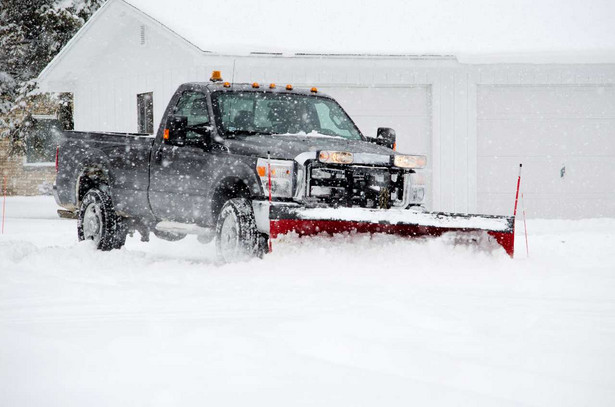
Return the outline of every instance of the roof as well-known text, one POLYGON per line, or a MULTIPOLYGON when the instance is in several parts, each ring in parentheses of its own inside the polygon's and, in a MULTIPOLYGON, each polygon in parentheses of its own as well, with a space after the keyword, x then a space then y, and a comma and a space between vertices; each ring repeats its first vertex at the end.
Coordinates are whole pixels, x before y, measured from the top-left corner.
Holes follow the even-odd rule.
POLYGON ((472 0, 359 0, 352 2, 345 0, 270 0, 266 1, 246 0, 213 1, 175 0, 171 3, 167 0, 124 0, 152 17, 203 51, 222 54, 243 55, 266 53, 288 55, 306 54, 365 55, 456 55, 461 62, 534 62, 538 63, 615 62, 615 2, 608 0, 524 0, 506 1, 472 0))
POLYGON ((191 82, 183 84, 181 88, 195 89, 207 87, 211 91, 216 91, 220 90, 225 91, 233 91, 267 93, 286 94, 296 94, 306 96, 314 96, 314 95, 331 98, 330 96, 321 92, 316 87, 308 88, 296 88, 289 85, 281 84, 259 83, 232 83, 220 81, 214 82, 211 81, 207 82, 191 82))

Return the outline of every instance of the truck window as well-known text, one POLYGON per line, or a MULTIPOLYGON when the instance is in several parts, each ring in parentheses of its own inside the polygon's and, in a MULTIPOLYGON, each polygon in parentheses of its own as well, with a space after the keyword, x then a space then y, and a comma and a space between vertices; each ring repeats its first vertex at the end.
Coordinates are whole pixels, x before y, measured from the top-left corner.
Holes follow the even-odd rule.
POLYGON ((320 102, 319 102, 314 104, 315 106, 322 129, 327 133, 332 134, 339 134, 346 138, 352 138, 352 127, 350 121, 345 119, 345 115, 339 114, 342 113, 338 106, 320 102))
MULTIPOLYGON (((175 114, 181 116, 187 117, 187 123, 189 127, 195 127, 207 125, 209 124, 209 118, 206 95, 200 92, 186 91, 181 96, 175 108, 175 114)), ((195 139, 203 137, 202 135, 188 130, 187 135, 187 139, 195 139)))
POLYGON ((295 94, 279 94, 264 92, 251 92, 213 92, 212 97, 214 108, 217 112, 221 127, 226 135, 239 134, 274 134, 295 135, 316 134, 351 139, 362 139, 359 131, 339 105, 333 100, 327 98, 295 94))

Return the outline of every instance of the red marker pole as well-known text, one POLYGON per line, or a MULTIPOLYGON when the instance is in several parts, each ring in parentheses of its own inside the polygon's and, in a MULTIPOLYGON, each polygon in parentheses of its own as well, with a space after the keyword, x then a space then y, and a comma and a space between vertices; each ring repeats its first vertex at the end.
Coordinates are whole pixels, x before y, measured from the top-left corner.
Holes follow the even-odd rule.
POLYGON ((522 164, 520 164, 519 167, 519 172, 517 186, 516 191, 516 195, 514 209, 514 217, 516 218, 517 209, 519 194, 521 178, 521 174, 522 164))
MULTIPOLYGON (((268 196, 270 204, 271 204, 272 200, 272 194, 271 173, 270 158, 270 154, 268 151, 267 162, 268 183, 268 196)), ((272 240, 270 236, 268 244, 270 254, 272 251, 272 240)), ((270 231, 271 229, 271 219, 270 221, 270 231)))
POLYGON ((6 175, 4 175, 3 184, 3 196, 2 215, 2 224, 1 231, 2 229, 2 234, 4 234, 5 216, 6 198, 6 189, 7 179, 6 175))
POLYGON ((515 202, 514 206, 513 223, 513 235, 512 233, 513 245, 514 243, 514 239, 516 227, 516 217, 518 202, 520 188, 522 164, 520 162, 519 167, 519 172, 517 184, 515 202))

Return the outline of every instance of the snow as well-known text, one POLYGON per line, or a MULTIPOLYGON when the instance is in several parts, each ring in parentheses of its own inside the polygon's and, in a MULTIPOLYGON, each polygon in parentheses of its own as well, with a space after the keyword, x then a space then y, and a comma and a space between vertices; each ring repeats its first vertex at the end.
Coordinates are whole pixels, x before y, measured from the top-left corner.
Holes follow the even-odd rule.
POLYGON ((149 244, 130 237, 124 249, 97 253, 89 242, 77 243, 75 220, 58 219, 51 197, 8 198, 5 234, 0 236, 0 406, 243 406, 247 405, 428 406, 546 406, 615 406, 615 218, 574 221, 529 220, 530 258, 525 258, 523 236, 517 239, 518 255, 513 261, 502 252, 487 254, 463 246, 451 247, 439 240, 413 241, 385 236, 341 236, 334 238, 284 238, 264 260, 218 267, 213 261, 213 245, 200 245, 193 236, 174 244, 153 238, 149 244))
POLYGON ((479 0, 456 1, 450 0, 406 0, 358 1, 349 6, 349 2, 342 0, 271 0, 265 3, 245 0, 207 1, 177 0, 171 8, 166 0, 126 0, 130 4, 143 11, 201 49, 223 54, 244 55, 254 52, 293 54, 297 53, 356 54, 455 55, 463 62, 477 63, 510 62, 534 63, 615 62, 615 56, 615 3, 609 0, 573 1, 543 0, 521 0, 510 2, 479 0))
POLYGON ((383 210, 360 208, 307 208, 294 211, 298 217, 302 219, 321 220, 337 220, 346 221, 380 223, 427 226, 448 228, 475 229, 495 231, 506 231, 510 229, 508 221, 506 217, 489 217, 483 216, 461 217, 439 213, 427 212, 411 211, 400 209, 383 210))

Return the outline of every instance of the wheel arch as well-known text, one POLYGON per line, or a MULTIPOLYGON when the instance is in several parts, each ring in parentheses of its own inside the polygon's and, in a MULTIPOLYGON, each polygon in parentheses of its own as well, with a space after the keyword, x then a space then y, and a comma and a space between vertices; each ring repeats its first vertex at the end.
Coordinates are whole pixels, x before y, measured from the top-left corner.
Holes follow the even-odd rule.
POLYGON ((110 186, 112 181, 110 171, 103 165, 96 164, 83 167, 77 176, 75 187, 76 205, 79 206, 83 198, 88 191, 93 188, 101 189, 110 194, 110 186))
POLYGON ((227 176, 219 181, 213 189, 210 211, 211 218, 215 223, 221 210, 226 201, 235 198, 251 198, 253 194, 249 185, 243 178, 236 176, 227 176))

